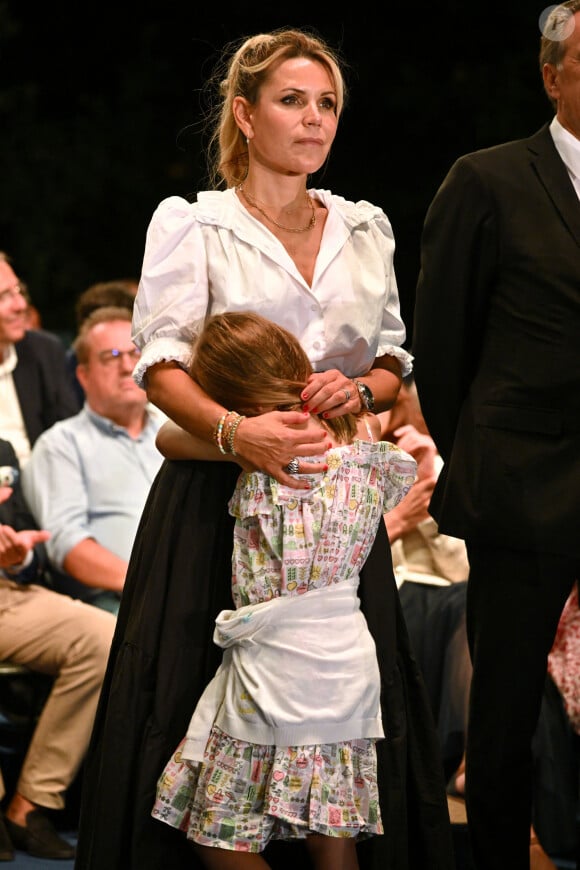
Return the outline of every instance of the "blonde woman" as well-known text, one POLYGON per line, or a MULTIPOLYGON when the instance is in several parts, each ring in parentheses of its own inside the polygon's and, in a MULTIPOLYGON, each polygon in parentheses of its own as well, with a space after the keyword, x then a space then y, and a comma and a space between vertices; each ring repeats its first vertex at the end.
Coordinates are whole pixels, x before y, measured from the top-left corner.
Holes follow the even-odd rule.
MULTIPOLYGON (((156 783, 171 753, 184 735, 193 708, 221 661, 221 650, 212 643, 216 614, 232 607, 231 586, 232 520, 227 509, 240 468, 262 470, 280 484, 299 491, 309 485, 303 474, 323 474, 324 463, 307 461, 324 452, 329 435, 318 419, 389 408, 413 362, 406 349, 393 261, 394 233, 383 210, 367 201, 352 202, 307 184, 328 159, 343 109, 345 90, 338 55, 317 35, 295 28, 254 35, 227 49, 216 79, 215 117, 211 121, 212 189, 200 192, 193 203, 175 195, 159 203, 148 230, 141 279, 135 302, 133 338, 143 353, 133 376, 146 387, 150 399, 184 430, 205 443, 213 461, 167 460, 153 485, 133 550, 111 655, 110 669, 95 727, 93 751, 87 770, 78 848, 77 870, 151 870, 162 867, 192 870, 197 860, 189 843, 175 831, 151 818, 156 783), (218 431, 226 409, 188 375, 192 344, 209 315, 250 309, 285 328, 298 339, 314 370, 300 396, 301 410, 268 410, 238 422, 230 449, 231 429, 218 431)), ((453 868, 447 810, 437 742, 423 685, 407 649, 385 531, 381 528, 361 574, 359 596, 378 652, 388 739, 378 744, 378 772, 384 823, 391 835, 363 843, 369 863, 436 870, 453 868)))

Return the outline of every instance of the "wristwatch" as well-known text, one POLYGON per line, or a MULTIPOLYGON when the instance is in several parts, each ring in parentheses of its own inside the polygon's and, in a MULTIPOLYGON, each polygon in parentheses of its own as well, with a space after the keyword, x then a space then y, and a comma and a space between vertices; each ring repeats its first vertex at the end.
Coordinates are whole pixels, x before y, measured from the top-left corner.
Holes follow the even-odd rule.
POLYGON ((373 394, 370 388, 364 383, 354 379, 354 383, 358 390, 361 401, 361 408, 374 413, 375 406, 375 402, 373 394))

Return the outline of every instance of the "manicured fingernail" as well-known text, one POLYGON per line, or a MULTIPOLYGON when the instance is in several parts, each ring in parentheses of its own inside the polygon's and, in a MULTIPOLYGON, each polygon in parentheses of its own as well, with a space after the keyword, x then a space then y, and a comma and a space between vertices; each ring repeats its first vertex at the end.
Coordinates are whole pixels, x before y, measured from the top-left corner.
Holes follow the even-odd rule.
POLYGON ((303 411, 307 413, 309 412, 309 409, 307 405, 304 405, 303 407, 303 411))
POLYGON ((302 399, 306 401, 308 399, 308 395, 307 393, 303 393, 301 396, 302 399))
POLYGON ((324 412, 322 415, 322 416, 324 419, 328 419, 328 412, 324 412))
POLYGON ((310 413, 315 414, 319 413, 317 408, 312 408, 311 410, 310 408, 310 413))

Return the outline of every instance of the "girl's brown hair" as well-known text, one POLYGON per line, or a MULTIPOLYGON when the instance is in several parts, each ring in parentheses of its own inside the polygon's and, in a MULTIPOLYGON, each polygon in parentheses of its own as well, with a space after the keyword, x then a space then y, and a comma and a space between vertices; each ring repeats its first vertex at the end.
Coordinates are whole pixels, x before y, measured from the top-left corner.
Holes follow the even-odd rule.
MULTIPOLYGON (((308 358, 295 336, 280 326, 253 312, 241 311, 214 315, 208 319, 194 346, 189 373, 208 395, 225 407, 248 416, 256 416, 264 410, 300 410, 302 405, 300 395, 313 369, 308 358)), ((356 434, 357 424, 355 415, 347 414, 341 417, 320 421, 342 442, 350 442, 356 434)))

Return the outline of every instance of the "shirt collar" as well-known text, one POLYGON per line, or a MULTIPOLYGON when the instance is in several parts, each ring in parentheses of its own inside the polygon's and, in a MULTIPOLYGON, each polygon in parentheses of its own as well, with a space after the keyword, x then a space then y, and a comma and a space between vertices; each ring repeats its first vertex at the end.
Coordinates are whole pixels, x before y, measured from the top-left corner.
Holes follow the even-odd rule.
MULTIPOLYGON (((131 437, 126 428, 116 423, 110 419, 99 414, 91 408, 85 399, 84 410, 95 426, 105 433, 131 437)), ((152 425, 152 418, 150 413, 146 409, 144 425, 142 430, 137 438, 132 438, 133 441, 139 441, 143 440, 145 431, 152 425)))
POLYGON ((562 125, 555 116, 550 125, 550 131, 556 148, 576 186, 580 178, 580 141, 567 130, 562 125))
POLYGON ((6 348, 4 358, 0 362, 0 375, 6 375, 12 373, 16 367, 18 360, 14 344, 11 344, 6 348))

